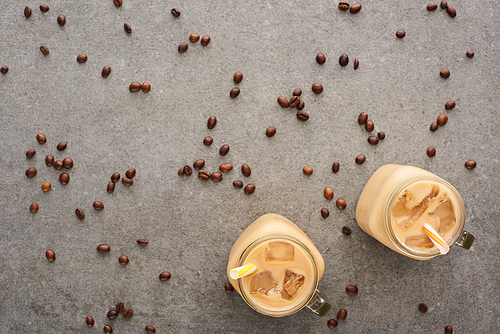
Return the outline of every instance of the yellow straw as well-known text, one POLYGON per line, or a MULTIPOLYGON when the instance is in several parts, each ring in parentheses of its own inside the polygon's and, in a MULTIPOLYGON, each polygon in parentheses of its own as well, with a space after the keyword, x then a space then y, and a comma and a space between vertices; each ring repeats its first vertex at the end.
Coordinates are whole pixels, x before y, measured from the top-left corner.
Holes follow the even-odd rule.
POLYGON ((257 267, 256 265, 252 263, 251 263, 246 264, 246 265, 231 269, 230 272, 230 277, 234 279, 237 279, 251 274, 257 271, 257 267))

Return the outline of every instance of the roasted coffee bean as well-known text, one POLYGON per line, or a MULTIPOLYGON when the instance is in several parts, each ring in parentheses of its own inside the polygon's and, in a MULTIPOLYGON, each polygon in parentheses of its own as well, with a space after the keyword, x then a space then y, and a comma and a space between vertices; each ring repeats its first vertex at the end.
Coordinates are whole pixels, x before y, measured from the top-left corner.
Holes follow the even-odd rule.
POLYGON ((133 178, 136 174, 136 169, 132 168, 128 170, 127 170, 125 174, 128 178, 133 178))
POLYGON ((234 287, 229 283, 226 283, 224 287, 226 292, 229 293, 233 292, 234 291, 234 287))
POLYGON ((245 177, 249 177, 251 175, 251 171, 250 167, 246 164, 243 164, 241 168, 242 173, 245 177))
POLYGON ((473 58, 474 56, 474 52, 472 51, 467 51, 466 54, 468 58, 473 58))
POLYGON ((148 244, 148 240, 144 239, 138 239, 137 242, 138 245, 142 246, 146 246, 148 244))
POLYGON ((107 325, 105 325, 103 329, 104 333, 107 334, 112 334, 113 332, 113 330, 111 326, 107 325))
POLYGON ((110 75, 111 71, 111 67, 109 66, 104 66, 102 70, 101 74, 103 78, 107 78, 110 75))
POLYGON ((192 169, 189 165, 185 165, 183 168, 183 171, 185 175, 190 176, 192 173, 192 169))
POLYGON ((279 96, 277 100, 281 107, 284 108, 288 108, 289 106, 289 101, 283 96, 279 96))
POLYGON ((373 121, 369 120, 365 123, 365 130, 368 132, 370 132, 374 130, 374 125, 373 121))
POLYGON ((193 163, 193 167, 197 170, 198 170, 204 167, 205 165, 205 161, 203 159, 199 159, 197 160, 193 163))
POLYGON ((36 138, 39 143, 41 144, 45 144, 47 140, 46 136, 44 134, 40 133, 38 133, 36 138))
POLYGON ((48 249, 46 252, 46 256, 47 258, 50 262, 54 262, 56 258, 55 252, 52 250, 48 249))
POLYGON ((105 209, 104 208, 104 204, 102 202, 98 201, 94 201, 93 204, 94 209, 98 211, 105 209))
POLYGON ((70 158, 64 158, 62 162, 63 163, 63 167, 67 169, 71 169, 73 167, 73 163, 74 164, 72 159, 70 158))
POLYGON ((266 129, 266 136, 269 137, 273 137, 276 133, 276 128, 272 126, 266 129))
POLYGON ((70 178, 69 174, 65 173, 63 173, 59 176, 59 180, 61 184, 65 185, 69 183, 70 179, 70 178))
POLYGON ((333 328, 337 327, 338 323, 337 320, 333 319, 329 319, 331 320, 328 320, 327 325, 329 328, 333 328))
POLYGON ((51 52, 50 51, 48 47, 43 45, 40 48, 40 52, 41 50, 42 54, 47 55, 51 52))
POLYGON ((101 244, 97 246, 97 251, 103 253, 109 252, 110 250, 110 246, 106 244, 101 244))
POLYGON ((210 179, 210 172, 206 170, 200 170, 198 173, 199 180, 200 179, 204 181, 206 181, 210 179))
POLYGON ((48 182, 46 182, 42 184, 41 187, 42 191, 44 192, 48 192, 51 188, 51 184, 48 182))
POLYGON ((450 74, 450 71, 447 69, 442 69, 440 72, 440 76, 443 78, 449 78, 450 74))
POLYGON ((75 211, 75 213, 78 218, 78 219, 83 220, 85 216, 83 210, 79 208, 78 207, 75 211))
POLYGON ((255 190, 256 188, 254 184, 247 184, 249 185, 245 186, 244 191, 246 194, 252 194, 255 190))
POLYGON ((145 328, 146 332, 149 334, 154 334, 156 333, 156 329, 152 326, 151 325, 147 325, 145 328))
POLYGON ((122 177, 122 184, 126 185, 124 186, 129 186, 133 185, 133 180, 127 177, 122 177))
POLYGON ((367 158, 363 155, 361 154, 357 156, 355 160, 356 164, 360 165, 364 163, 366 159, 367 158))
POLYGON ((220 165, 219 168, 221 171, 222 172, 226 173, 232 170, 233 169, 233 165, 229 163, 224 163, 220 165))
POLYGON ((338 321, 340 321, 341 322, 346 320, 347 315, 347 311, 346 309, 342 309, 338 312, 337 317, 338 321))
POLYGON ((324 197, 328 200, 329 200, 333 199, 334 195, 334 193, 332 189, 333 188, 327 187, 324 190, 324 197))
POLYGON ((57 21, 60 26, 64 26, 66 22, 66 17, 64 15, 60 15, 57 17, 57 21))
POLYGON ((214 116, 210 116, 207 122, 207 125, 208 129, 212 129, 216 126, 217 122, 217 118, 214 116))
POLYGON ((455 8, 449 5, 448 5, 446 9, 447 12, 449 16, 453 18, 456 17, 456 12, 455 8))
POLYGON ((227 144, 225 144, 220 148, 219 153, 222 157, 223 156, 227 155, 230 149, 229 145, 227 144))
POLYGON ((130 93, 131 92, 136 92, 140 90, 142 86, 141 83, 137 82, 132 82, 129 86, 130 93))
POLYGON ((172 274, 167 271, 164 272, 160 273, 159 278, 161 281, 165 281, 170 279, 172 274))
POLYGON ((204 138, 203 143, 204 145, 209 146, 213 143, 213 138, 209 136, 208 136, 204 138))
POLYGON ((116 310, 119 314, 123 313, 124 309, 124 303, 122 302, 118 302, 116 305, 116 310))
POLYGON ((127 34, 131 34, 132 33, 132 29, 130 25, 126 23, 124 25, 124 29, 127 34))
POLYGON ((377 145, 379 143, 379 139, 378 138, 374 136, 372 136, 368 137, 368 140, 367 140, 369 144, 373 145, 377 145))
POLYGON ((235 83, 239 83, 241 82, 243 78, 243 74, 240 72, 236 72, 233 77, 233 79, 235 83))
POLYGON ((181 168, 178 170, 178 174, 179 176, 183 176, 184 175, 184 171, 183 168, 181 168))
POLYGON ((297 108, 299 111, 303 109, 305 106, 305 102, 302 100, 301 100, 298 106, 297 107, 297 108))
POLYGON ((349 9, 350 5, 347 1, 340 1, 338 7, 341 11, 347 11, 349 9))
POLYGON ((430 127, 430 131, 433 132, 437 130, 439 125, 438 124, 437 122, 432 122, 434 123, 431 123, 430 127))
POLYGON ((354 67, 353 65, 355 71, 356 70, 359 68, 359 60, 356 58, 354 61, 354 67))
POLYGON ((236 188, 242 188, 243 186, 243 182, 238 180, 237 180, 233 182, 233 186, 236 188))
POLYGON ((8 66, 2 66, 0 69, 0 73, 5 74, 7 73, 9 69, 8 66))
POLYGON ((58 160, 53 163, 55 164, 53 164, 55 169, 57 170, 61 170, 63 167, 63 162, 62 162, 58 160))
POLYGON ((312 87, 312 91, 317 94, 319 94, 323 92, 323 86, 319 83, 313 83, 312 87))
POLYGON ((383 132, 378 132, 378 133, 377 135, 380 140, 384 140, 385 138, 385 133, 383 132))
POLYGON ((57 145, 57 149, 58 151, 62 151, 66 149, 67 147, 67 143, 63 142, 62 142, 57 145))
POLYGON ((438 5, 435 3, 429 3, 427 6, 427 10, 429 11, 433 11, 437 9, 438 5))
POLYGON ((237 87, 235 87, 231 89, 230 94, 230 98, 236 98, 240 93, 240 89, 237 87))
POLYGON ((355 285, 348 285, 346 288, 346 293, 350 295, 356 295, 358 292, 358 287, 355 285))
POLYGON ((333 173, 337 173, 339 171, 340 165, 338 162, 334 162, 332 165, 332 169, 333 173))
POLYGON ((353 4, 350 8, 350 12, 353 14, 355 14, 359 12, 362 8, 361 4, 357 3, 355 4, 353 4))
POLYGON ((446 9, 448 5, 447 6, 447 2, 446 0, 442 0, 440 4, 441 9, 446 9))
POLYGON ((326 219, 329 215, 330 214, 328 209, 324 208, 322 208, 321 211, 321 216, 326 219))
POLYGON ((207 46, 210 42, 210 36, 206 35, 207 36, 203 36, 200 43, 201 43, 202 46, 207 46))
POLYGON ((37 174, 37 170, 35 168, 31 167, 32 168, 28 168, 25 172, 25 173, 28 178, 32 178, 33 177, 37 174))
POLYGON ((289 107, 293 108, 298 106, 300 102, 300 97, 296 96, 292 96, 292 97, 289 102, 289 107))
POLYGON ((179 17, 181 14, 181 12, 176 8, 172 8, 171 10, 171 14, 175 17, 179 17))
POLYGON ((187 51, 188 49, 188 44, 184 42, 180 44, 179 44, 178 48, 178 52, 181 53, 183 53, 187 51))
POLYGON ((418 308, 421 313, 426 313, 428 310, 428 308, 426 304, 422 303, 420 304, 419 304, 418 308))
POLYGON ((39 205, 37 203, 33 203, 31 204, 29 209, 31 213, 36 213, 39 209, 39 205))
POLYGON ((54 163, 54 157, 52 155, 48 155, 47 157, 46 155, 45 162, 48 167, 51 167, 54 163))
POLYGON ((142 91, 145 93, 149 92, 151 89, 151 84, 146 82, 142 84, 141 87, 142 91))
POLYGON ((118 316, 118 312, 115 310, 110 310, 109 312, 108 310, 107 317, 110 319, 116 319, 118 316))
POLYGON ((116 182, 118 182, 120 178, 120 174, 118 172, 114 172, 116 173, 112 174, 111 179, 111 181, 116 182))
POLYGON ((296 115, 297 118, 301 121, 307 121, 309 118, 309 114, 306 112, 302 111, 298 111, 296 115))
POLYGON ((198 41, 200 37, 200 35, 196 33, 192 33, 189 37, 190 42, 194 43, 198 41))
POLYGON ((215 172, 211 174, 210 177, 213 182, 220 182, 224 179, 223 178, 222 174, 218 172, 215 172))
POLYGON ((26 157, 28 158, 32 158, 36 153, 37 152, 33 149, 31 149, 26 152, 26 157))
POLYGON ((49 10, 49 6, 47 4, 43 4, 39 6, 40 10, 43 12, 48 12, 49 10))
POLYGON ((129 262, 129 258, 125 255, 123 255, 119 257, 119 263, 122 265, 127 265, 129 262))
POLYGON ((456 104, 455 101, 451 100, 447 102, 446 101, 445 108, 446 110, 450 110, 454 108, 456 104))
POLYGON ((434 157, 436 153, 436 149, 435 148, 431 146, 432 147, 428 147, 427 150, 427 155, 430 157, 434 157))
POLYGON ((133 316, 133 312, 130 308, 126 308, 123 312, 123 316, 125 319, 129 319, 133 316))
POLYGON ((293 96, 301 96, 302 92, 303 91, 299 88, 296 88, 293 92, 293 96))
POLYGON ((32 12, 32 11, 30 7, 26 6, 24 10, 24 14, 26 18, 29 18, 31 16, 32 12))
POLYGON ((89 316, 87 316, 86 319, 86 323, 88 327, 93 327, 95 322, 94 321, 93 317, 89 316))
POLYGON ((396 33, 396 37, 401 39, 402 38, 406 37, 405 36, 405 31, 403 30, 398 30, 396 33))
POLYGON ((364 113, 366 112, 361 112, 359 116, 358 117, 358 123, 359 125, 363 125, 367 122, 368 118, 368 114, 364 113))
POLYGON ((86 54, 81 54, 77 56, 77 62, 80 63, 84 63, 86 62, 88 58, 86 54))
POLYGON ((307 167, 303 167, 303 173, 307 175, 311 175, 313 172, 313 168, 311 167, 305 166, 307 167))
POLYGON ((338 198, 336 202, 336 207, 337 205, 338 209, 343 210, 346 208, 346 204, 347 205, 345 200, 341 198, 338 198))
POLYGON ((437 121, 438 125, 443 126, 447 123, 448 119, 448 116, 444 114, 442 114, 438 116, 437 121))
POLYGON ((470 170, 474 169, 476 166, 476 162, 473 160, 469 160, 465 162, 465 167, 470 170))
POLYGON ((120 7, 122 4, 122 0, 113 0, 113 2, 116 7, 120 7))
POLYGON ((445 327, 445 334, 453 334, 453 330, 452 326, 449 326, 449 325, 445 327))
POLYGON ((322 53, 318 53, 316 57, 316 60, 318 64, 324 64, 326 61, 326 56, 322 53))
POLYGON ((342 66, 347 66, 349 61, 349 58, 347 54, 342 54, 339 58, 339 64, 342 66))

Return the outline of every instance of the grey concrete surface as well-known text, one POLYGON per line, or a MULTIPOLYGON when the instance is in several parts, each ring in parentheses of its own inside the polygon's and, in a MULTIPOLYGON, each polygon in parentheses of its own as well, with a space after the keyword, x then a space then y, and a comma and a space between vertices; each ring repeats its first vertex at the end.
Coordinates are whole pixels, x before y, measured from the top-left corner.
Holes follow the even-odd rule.
POLYGON ((105 324, 111 324, 115 333, 142 333, 149 323, 160 333, 443 333, 446 325, 452 325, 455 333, 499 333, 499 147, 500 6, 497 1, 450 1, 459 14, 453 20, 442 10, 426 11, 427 1, 361 1, 363 8, 357 15, 337 10, 337 1, 181 1, 124 0, 119 9, 110 1, 47 1, 51 11, 41 14, 38 1, 1 1, 0 6, 0 66, 7 65, 10 72, 0 76, 0 333, 100 333, 105 324), (426 262, 411 260, 388 249, 362 231, 355 222, 355 205, 366 181, 377 168, 390 162, 422 167, 446 179, 460 191, 466 205, 466 228, 477 237, 470 252, 453 246, 449 254, 426 262), (328 315, 321 319, 307 310, 276 320, 253 312, 237 293, 225 293, 227 257, 234 241, 253 220, 267 212, 283 214, 304 230, 324 254, 326 272, 319 285, 334 305, 328 315), (203 182, 196 177, 177 177, 179 167, 204 158, 211 172, 222 162, 231 162, 237 167, 221 183, 203 182), (282 109, 275 101, 280 94, 288 97, 299 86, 311 120, 299 123, 294 111, 282 109), (60 172, 43 164, 47 154, 74 159, 70 183, 64 187, 57 181, 60 172), (360 111, 368 112, 378 131, 385 131, 388 137, 376 147, 367 144, 368 133, 356 123, 360 111), (118 184, 113 195, 105 191, 111 174, 137 168, 132 188, 118 184), (120 300, 135 311, 132 319, 107 320, 106 314, 120 300), (347 200, 347 209, 340 211, 322 196, 324 186, 333 186, 335 197, 347 200), (325 324, 340 308, 348 309, 347 321, 330 330, 325 324), (236 178, 256 184, 257 190, 250 196, 230 185, 236 178), (229 99, 235 71, 244 73, 240 97, 229 99), (135 80, 152 84, 150 93, 130 93, 127 86, 135 80), (427 127, 443 112, 449 115, 449 123, 432 134, 427 127), (212 36, 208 46, 188 42, 189 33, 212 36), (244 178, 238 168, 245 162, 253 168, 251 178, 244 178), (351 297, 344 292, 347 284, 358 284, 360 294, 351 297), (347 53, 352 61, 344 69, 337 64, 341 53, 347 53), (316 96, 310 89, 313 82, 323 83, 324 93, 316 96), (95 249, 101 242, 111 245, 111 253, 99 254, 95 249), (218 156, 218 148, 226 142, 232 148, 226 157, 218 156), (29 180, 23 173, 29 166, 38 168, 37 176, 29 180), (45 259, 45 249, 54 249, 57 259, 52 264, 45 259), (205 127, 210 114, 220 121, 212 131, 205 127), (159 282, 158 273, 167 270, 172 273, 171 281, 159 282), (458 102, 456 108, 446 113, 443 106, 450 98, 458 102), (360 152, 368 157, 365 164, 358 167, 353 160, 360 152), (322 67, 314 61, 318 52, 326 53, 327 61, 322 67), (463 167, 467 159, 477 160, 477 169, 470 171, 463 167), (45 145, 38 144, 34 138, 40 131, 49 138, 45 145), (270 125, 277 127, 276 137, 267 138, 264 131, 270 125), (85 211, 86 219, 80 222, 73 212, 79 206, 85 211), (91 206, 93 201, 101 200, 106 208, 98 213, 91 206), (435 158, 427 158, 426 147, 433 145, 438 150, 435 158), (99 76, 104 65, 113 67, 107 80, 99 76), (438 74, 443 67, 451 70, 451 77, 445 81, 438 74), (187 41, 190 50, 179 55, 177 44, 187 41), (31 202, 39 202, 40 211, 32 215, 28 209, 31 202), (67 140, 68 148, 61 153, 55 149, 58 142, 67 140), (49 180, 53 190, 43 194, 39 186, 49 180), (341 162, 340 172, 334 175, 330 169, 333 161, 341 162), (340 231, 343 225, 351 226, 352 236, 344 237, 340 231), (201 144, 207 134, 215 139, 211 148, 201 144), (60 13, 68 18, 64 28, 55 23, 60 13), (34 10, 29 20, 22 15, 26 4, 34 10), (306 164, 316 169, 310 177, 301 172, 306 164), (75 62, 81 52, 89 56, 85 65, 75 62), (123 253, 131 259, 126 267, 117 262, 123 253), (417 304, 426 302, 430 311, 421 315, 417 304), (95 328, 84 325, 88 314, 95 318, 95 328), (136 243, 137 238, 149 239, 149 246, 141 248, 136 243), (320 208, 330 208, 330 218, 321 219, 320 208), (33 147, 38 153, 28 161, 24 153, 33 147), (394 37, 398 28, 407 31, 404 40, 394 37), (42 56, 39 46, 48 45, 51 55, 42 56), (175 6, 183 13, 176 19, 169 12, 175 6), (124 33, 124 22, 133 28, 131 36, 124 33), (467 49, 476 52, 473 60, 464 56, 467 49), (361 60, 358 71, 352 69, 354 58, 361 60))

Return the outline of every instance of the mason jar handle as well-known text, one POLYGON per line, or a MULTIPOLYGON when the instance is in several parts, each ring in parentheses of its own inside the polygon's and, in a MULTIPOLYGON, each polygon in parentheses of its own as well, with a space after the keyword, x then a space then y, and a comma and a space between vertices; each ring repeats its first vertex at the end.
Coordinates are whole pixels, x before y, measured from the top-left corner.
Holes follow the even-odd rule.
POLYGON ((307 306, 312 312, 322 317, 323 316, 330 310, 331 306, 329 301, 327 297, 318 289, 316 289, 316 293, 315 297, 307 306))
POLYGON ((463 231, 461 235, 457 240, 455 243, 455 245, 457 245, 465 249, 470 249, 471 246, 474 240, 474 236, 471 234, 465 231, 463 231))

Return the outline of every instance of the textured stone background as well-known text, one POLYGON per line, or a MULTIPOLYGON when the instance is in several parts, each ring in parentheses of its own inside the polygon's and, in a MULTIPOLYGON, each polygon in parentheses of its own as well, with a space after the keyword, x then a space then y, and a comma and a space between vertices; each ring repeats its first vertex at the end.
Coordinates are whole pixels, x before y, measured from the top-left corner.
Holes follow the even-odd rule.
POLYGON ((443 333, 445 325, 452 325, 457 333, 490 333, 499 332, 499 239, 499 97, 500 7, 496 1, 450 1, 459 14, 453 20, 442 10, 426 11, 427 1, 362 1, 363 9, 356 15, 338 10, 336 1, 181 1, 126 0, 120 9, 109 0, 88 2, 47 0, 51 11, 41 14, 38 1, 7 1, 0 3, 0 66, 7 65, 11 70, 0 78, 0 223, 0 333, 100 333, 105 324, 111 324, 116 333, 141 333, 148 323, 156 327, 158 333, 240 332, 263 333, 329 332, 325 322, 343 307, 348 310, 347 320, 332 331, 347 333, 443 333), (451 182, 460 192, 466 205, 467 229, 477 237, 470 252, 454 246, 448 255, 422 263, 394 253, 363 232, 355 222, 356 201, 371 173, 386 163, 408 164, 425 168, 451 182), (305 310, 287 318, 273 319, 253 312, 237 294, 224 292, 226 260, 233 242, 254 219, 267 212, 283 214, 301 227, 324 253, 326 272, 319 286, 332 300, 332 311, 322 319, 305 310), (219 184, 176 175, 179 167, 203 157, 212 172, 221 162, 231 162, 237 167, 219 184), (296 87, 301 87, 310 121, 299 123, 294 111, 282 109, 275 101, 280 94, 289 97, 296 87), (45 155, 74 158, 70 184, 63 186, 58 182, 59 171, 44 166, 45 155), (363 110, 388 137, 377 146, 368 145, 366 131, 357 124, 357 115, 363 110), (126 188, 120 182, 112 195, 105 191, 111 174, 137 168, 134 186, 126 188), (239 169, 244 162, 252 167, 252 177, 243 181, 255 183, 258 189, 249 196, 231 186, 233 180, 243 178, 239 169), (428 128, 451 98, 458 102, 446 125, 432 134, 428 128), (120 300, 134 310, 132 319, 106 320, 106 312, 120 300), (188 52, 179 55, 176 47, 194 32, 212 37, 208 47, 190 43, 188 52), (349 203, 343 212, 322 196, 325 185, 349 203), (244 72, 240 97, 229 99, 233 73, 244 72), (128 86, 132 81, 151 82, 150 93, 129 93, 128 86), (352 62, 343 69, 338 64, 338 56, 347 52, 352 62), (316 96, 310 89, 312 82, 322 82, 325 92, 316 96), (359 295, 348 296, 344 289, 347 284, 359 285, 359 295), (214 130, 205 128, 208 116, 216 115, 219 121, 214 130), (166 269, 172 273, 172 280, 160 283, 157 275, 166 269), (30 166, 38 168, 38 176, 28 180, 23 173, 30 166), (50 264, 43 253, 50 248, 56 252, 57 260, 50 264), (478 167, 472 171, 463 168, 465 160, 476 159, 478 167), (109 243, 112 252, 99 255, 96 245, 109 243), (47 180, 54 184, 50 193, 41 193, 40 185, 47 180), (106 209, 97 213, 92 207, 93 200, 102 200, 106 209), (318 52, 326 53, 327 61, 322 67, 314 60, 318 52), (357 166, 353 158, 362 152, 367 158, 365 165, 357 166), (73 212, 79 206, 87 213, 84 221, 79 221, 73 212), (34 138, 40 131, 49 138, 45 145, 38 144, 34 138), (218 148, 228 142, 232 151, 220 158, 218 148), (264 130, 273 124, 278 135, 267 139, 264 130), (433 145, 438 150, 435 158, 426 157, 426 147, 433 145), (68 18, 65 27, 57 26, 56 19, 61 12, 68 18), (99 76, 104 65, 113 67, 107 80, 99 76), (206 135, 214 136, 214 144, 207 148, 201 142, 206 135), (135 243, 136 238, 147 238, 151 243, 143 249, 135 243), (84 325, 87 314, 96 318, 94 329, 84 325), (314 174, 306 177, 301 171, 306 164, 315 168, 314 174), (452 70, 448 81, 438 76, 441 68, 452 70), (333 161, 341 162, 341 172, 333 174, 330 168, 333 161), (85 65, 75 62, 80 52, 89 55, 85 65), (54 148, 59 141, 69 142, 64 153, 54 148), (34 215, 27 208, 35 200, 41 207, 34 215), (117 262, 123 253, 131 259, 126 267, 117 262), (26 20, 22 11, 29 4, 34 14, 26 20), (341 226, 351 226, 352 236, 343 237, 341 226), (417 310, 421 301, 430 307, 426 315, 417 310), (319 213, 324 206, 332 213, 325 221, 319 213), (32 147, 38 152, 30 161, 24 155, 32 147), (125 21, 134 29, 129 37, 122 28, 125 21), (183 13, 178 19, 169 14, 173 6, 183 13), (399 28, 407 31, 404 40, 394 37, 399 28), (39 46, 48 45, 51 55, 42 56, 39 46), (353 58, 361 60, 358 71, 352 69, 353 58), (464 55, 469 49, 477 54, 471 60, 464 55))

